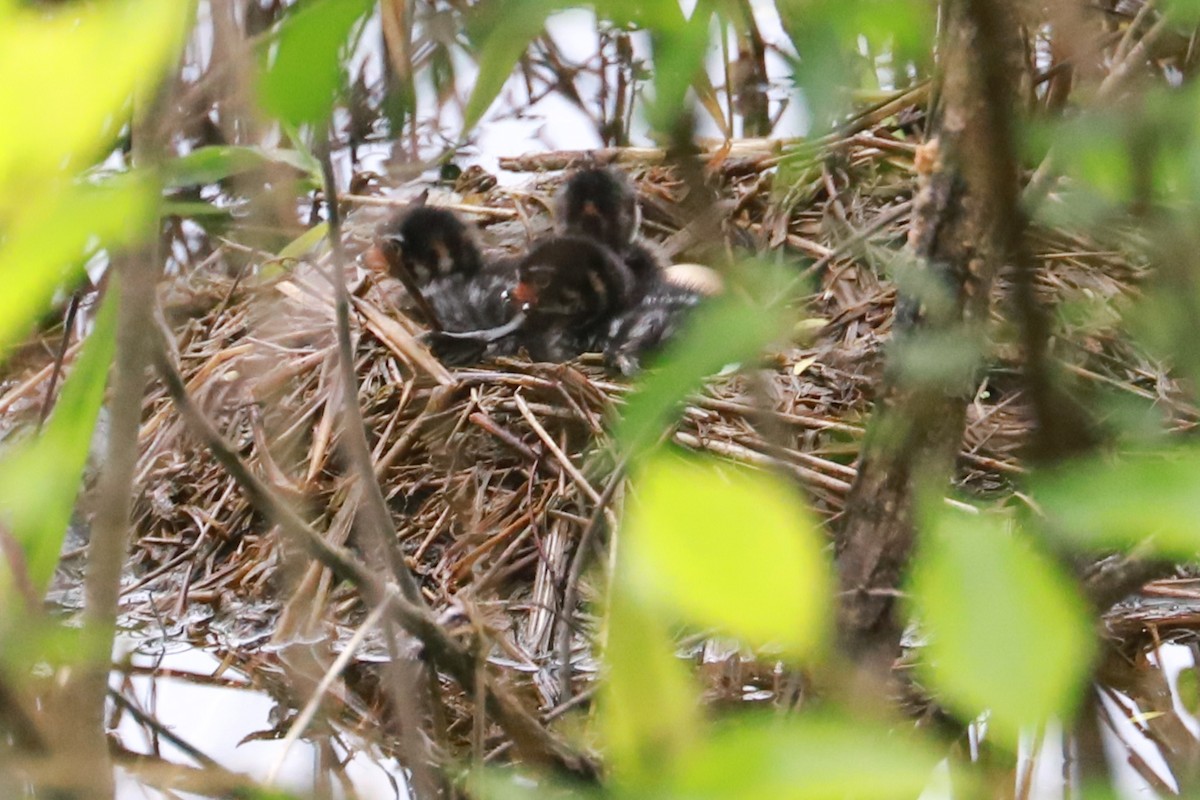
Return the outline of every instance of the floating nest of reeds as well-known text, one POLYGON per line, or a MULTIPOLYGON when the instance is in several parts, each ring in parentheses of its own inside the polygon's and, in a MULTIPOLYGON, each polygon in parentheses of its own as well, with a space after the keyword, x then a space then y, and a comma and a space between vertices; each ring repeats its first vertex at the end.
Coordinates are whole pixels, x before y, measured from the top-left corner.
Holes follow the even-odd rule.
MULTIPOLYGON (((605 372, 598 358, 563 364, 536 364, 517 358, 449 370, 431 357, 419 341, 420 327, 398 311, 398 285, 357 268, 349 272, 360 405, 399 545, 429 604, 449 622, 485 632, 491 669, 504 671, 543 715, 559 703, 560 622, 568 575, 583 533, 604 514, 620 515, 621 488, 605 453, 608 429, 631 386, 605 372)), ((863 125, 859 131, 791 155, 769 145, 705 153, 703 169, 719 195, 719 235, 700 242, 688 225, 688 184, 650 152, 623 156, 643 200, 645 234, 678 260, 749 254, 784 260, 810 277, 809 322, 757 368, 715 379, 685 407, 672 437, 679 446, 790 475, 827 519, 842 511, 883 363, 895 296, 885 251, 902 247, 910 219, 917 146, 890 127, 863 125), (796 188, 784 193, 771 185, 786 171, 796 188)), ((342 431, 332 288, 322 272, 330 258, 317 252, 298 259, 259 259, 246 267, 197 271, 172 279, 160 293, 190 394, 253 468, 332 541, 371 551, 354 535, 355 492, 339 445, 342 431)), ((366 614, 354 591, 302 557, 255 512, 228 474, 187 430, 162 385, 151 381, 140 440, 133 549, 124 599, 128 617, 184 626, 255 675, 269 675, 280 644, 344 637, 366 614)), ((1120 312, 1146 267, 1115 247, 1065 230, 1039 229, 1033 237, 1041 291, 1061 310, 1055 354, 1082 383, 1189 427, 1196 419, 1161 366, 1137 349, 1118 327, 1120 312)), ((1030 432, 1030 413, 1018 387, 1016 350, 998 312, 988 372, 970 406, 956 482, 964 494, 1004 502, 1023 471, 1020 454, 1030 432)), ((469 173, 453 201, 493 247, 517 249, 550 225, 548 200, 561 174, 538 174, 516 191, 469 173)), ((707 649, 702 657, 714 697, 771 701, 778 680, 744 653, 707 649)), ((572 591, 568 633, 575 695, 585 694, 593 672, 588 601, 598 596, 606 563, 598 546, 593 568, 572 591)), ((346 239, 352 255, 365 249, 377 221, 420 189, 405 186, 391 196, 350 197, 346 239)), ((11 381, 0 404, 8 413, 37 404, 48 372, 44 361, 11 381)), ((1007 288, 1001 279, 993 307, 1004 309, 1007 288)), ((561 166, 550 156, 515 167, 561 166)), ((373 660, 370 645, 360 655, 360 666, 373 660)))

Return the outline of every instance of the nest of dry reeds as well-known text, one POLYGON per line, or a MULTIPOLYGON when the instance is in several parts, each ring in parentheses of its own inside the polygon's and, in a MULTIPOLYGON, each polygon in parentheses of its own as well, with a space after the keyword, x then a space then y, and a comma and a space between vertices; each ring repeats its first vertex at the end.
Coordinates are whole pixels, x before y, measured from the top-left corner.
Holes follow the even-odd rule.
MULTIPOLYGON (((433 360, 418 340, 420 329, 397 309, 395 285, 357 269, 351 275, 358 398, 399 546, 434 611, 486 634, 492 668, 507 671, 543 711, 559 702, 555 676, 566 630, 577 692, 591 679, 589 626, 578 618, 598 591, 588 575, 568 593, 567 579, 583 532, 619 513, 621 486, 605 453, 607 429, 630 387, 587 358, 568 364, 538 364, 515 359, 450 370, 433 360), (561 626, 564 596, 580 600, 561 626)), ((719 251, 786 258, 810 277, 809 324, 756 370, 716 379, 686 406, 672 437, 678 445, 791 475, 827 519, 842 510, 889 338, 895 292, 881 252, 902 246, 911 214, 917 144, 869 119, 854 132, 793 155, 767 145, 708 153, 704 168, 720 196, 719 251), (783 174, 799 176, 788 193, 771 186, 783 174)), ((355 491, 339 447, 342 434, 332 289, 313 256, 228 275, 216 269, 176 278, 161 294, 188 392, 250 466, 332 542, 369 550, 354 534, 355 491)), ((260 517, 208 450, 190 435, 163 387, 151 383, 140 440, 133 554, 125 598, 130 618, 201 622, 209 642, 243 665, 269 661, 264 645, 342 634, 365 614, 356 594, 322 567, 297 557, 283 537, 260 517)), ((1161 367, 1134 347, 1117 327, 1124 297, 1135 291, 1144 266, 1110 247, 1068 231, 1039 230, 1034 237, 1041 292, 1058 307, 1082 311, 1061 319, 1056 354, 1079 380, 1159 408, 1183 426, 1196 417, 1176 396, 1161 367)), ((1000 498, 1010 495, 1031 421, 1016 378, 1017 356, 998 314, 990 367, 969 410, 957 481, 967 494, 1000 498)), ((558 176, 533 177, 521 190, 499 188, 486 181, 460 186, 458 209, 481 225, 486 244, 513 250, 550 225, 548 200, 558 176)), ((713 241, 697 243, 687 216, 689 185, 652 153, 622 154, 643 198, 645 233, 676 259, 713 255, 713 241)), ((367 246, 376 221, 406 199, 349 197, 348 245, 352 253, 367 246)), ((714 691, 731 698, 758 687, 770 695, 770 677, 733 652, 718 657, 737 664, 738 675, 714 677, 714 691)), ((36 395, 44 369, 12 384, 0 407, 36 395)), ((509 167, 562 167, 550 156, 510 163, 509 167)), ((995 306, 1004 307, 1006 287, 1000 280, 995 306)))

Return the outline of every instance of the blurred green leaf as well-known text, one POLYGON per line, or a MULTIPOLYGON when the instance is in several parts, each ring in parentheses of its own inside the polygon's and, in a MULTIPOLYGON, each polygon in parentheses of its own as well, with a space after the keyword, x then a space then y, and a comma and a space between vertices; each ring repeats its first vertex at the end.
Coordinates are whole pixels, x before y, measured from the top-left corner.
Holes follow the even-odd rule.
POLYGON ((164 166, 164 176, 167 187, 179 187, 208 184, 270 164, 280 164, 288 166, 306 175, 316 184, 321 183, 320 166, 301 152, 293 150, 243 146, 210 146, 197 149, 183 156, 173 159, 164 166))
POLYGON ((68 5, 49 15, 43 7, 11 14, 0 27, 0 76, 0 117, 8 122, 0 128, 0 221, 15 206, 23 205, 63 168, 84 163, 99 154, 101 148, 123 124, 132 94, 155 84, 179 47, 193 4, 138 0, 68 5), (20 190, 2 191, 6 186, 20 190))
POLYGON ((922 654, 920 669, 937 696, 967 721, 987 710, 989 735, 1015 749, 1022 727, 1043 723, 1052 717, 1069 720, 1089 677, 1095 645, 1088 610, 1069 576, 1034 550, 1010 522, 995 515, 973 515, 939 506, 923 527, 910 585, 913 608, 929 642, 922 654))
POLYGON ((958 393, 971 390, 975 383, 985 344, 982 336, 974 335, 964 327, 952 331, 920 330, 908 332, 894 341, 892 349, 894 369, 905 385, 946 387, 950 391, 958 393))
POLYGON ((307 254, 324 241, 328 232, 328 222, 320 222, 307 230, 279 251, 278 255, 280 259, 299 258, 307 254))
POLYGON ((342 54, 355 23, 365 15, 373 5, 373 0, 322 0, 303 4, 280 24, 277 35, 268 41, 267 63, 260 77, 259 86, 261 103, 267 112, 291 125, 322 124, 329 116, 337 94, 343 86, 342 54))
POLYGON ((628 586, 617 585, 612 592, 607 620, 608 634, 606 656, 608 671, 600 699, 600 726, 615 780, 622 786, 648 787, 661 782, 663 765, 670 762, 694 744, 703 731, 697 691, 683 662, 675 656, 672 642, 662 622, 637 603, 628 586))
POLYGON ((1193 666, 1190 668, 1186 668, 1179 673, 1176 682, 1176 687, 1180 702, 1184 709, 1195 717, 1200 710, 1200 676, 1197 672, 1197 667, 1193 666))
POLYGON ((864 721, 817 716, 789 717, 756 716, 723 727, 703 745, 687 753, 678 764, 672 790, 657 796, 707 800, 732 800, 736 798, 770 798, 774 800, 892 800, 896 798, 921 796, 944 752, 918 735, 915 730, 893 731, 864 721))
POLYGON ((1200 548, 1200 452, 1193 447, 1181 447, 1156 453, 1125 456, 1116 460, 1093 459, 1071 463, 1052 474, 1039 476, 1034 483, 1034 496, 1048 517, 1050 531, 1075 543, 1098 549, 1143 547, 1163 556, 1192 560, 1200 548))
POLYGON ((596 10, 599 17, 610 21, 615 25, 621 27, 632 27, 649 31, 672 32, 687 22, 678 3, 648 3, 643 0, 600 0, 596 4, 596 10))
POLYGON ((174 216, 194 218, 214 218, 205 221, 211 222, 232 217, 233 209, 198 200, 189 201, 177 200, 164 200, 160 205, 160 213, 164 216, 174 216))
MULTIPOLYGON (((0 669, 3 669, 7 688, 31 678, 35 671, 48 665, 52 668, 67 667, 91 663, 101 663, 112 655, 113 643, 111 634, 99 626, 87 625, 77 627, 59 624, 51 618, 51 625, 46 616, 37 613, 23 614, 3 607, 4 596, 0 595, 0 644, 0 669)), ((4 570, 3 581, 8 579, 7 570, 4 570)))
POLYGON ((677 3, 662 3, 664 13, 673 15, 658 20, 652 31, 654 70, 653 78, 654 98, 648 103, 647 114, 653 127, 661 133, 669 134, 684 111, 687 91, 700 79, 707 83, 707 75, 701 75, 710 44, 711 4, 705 0, 699 0, 690 18, 685 19, 677 3))
POLYGON ((1163 7, 1176 24, 1190 26, 1200 24, 1200 0, 1169 0, 1163 3, 1163 7))
POLYGON ((646 463, 635 475, 636 498, 631 504, 624 527, 625 561, 639 597, 648 599, 691 623, 706 627, 713 626, 757 646, 772 644, 781 646, 793 657, 806 658, 818 653, 828 630, 833 583, 823 550, 826 539, 794 488, 776 476, 710 459, 688 458, 663 454, 646 463))
POLYGON ((780 0, 776 4, 783 26, 797 53, 793 77, 803 92, 807 106, 815 122, 814 133, 823 134, 839 120, 846 111, 851 89, 877 87, 885 77, 889 86, 902 87, 912 79, 906 73, 910 65, 917 67, 917 78, 927 74, 935 26, 931 3, 913 3, 908 0, 780 0), (881 64, 871 60, 864 54, 864 48, 868 53, 887 56, 881 64))
POLYGON ((616 439, 625 452, 637 454, 653 446, 673 420, 680 404, 703 386, 704 379, 730 365, 755 359, 769 342, 785 338, 796 315, 778 297, 759 304, 739 291, 708 301, 693 313, 682 335, 671 343, 649 371, 642 376, 630 397, 615 432, 616 439))
POLYGON ((497 97, 520 59, 524 55, 532 41, 543 32, 546 19, 551 13, 565 5, 561 0, 495 0, 476 9, 471 28, 477 35, 472 38, 480 43, 477 78, 464 110, 463 133, 464 137, 480 120, 497 97))
POLYGON ((47 192, 33 198, 10 218, 7 239, 0 247, 0 274, 6 277, 5 291, 0 294, 0 349, 6 349, 26 333, 35 319, 44 312, 56 290, 73 284, 81 277, 83 259, 99 247, 115 247, 135 242, 152 230, 157 208, 158 188, 150 179, 139 175, 127 175, 100 185, 80 184, 66 185, 56 192, 47 192))
POLYGON ((108 373, 115 346, 116 310, 116 292, 110 291, 96 318, 94 327, 63 386, 53 413, 40 435, 19 445, 0 461, 0 502, 14 540, 21 546, 28 578, 38 594, 43 593, 57 563, 88 455, 93 430, 104 396, 108 373))

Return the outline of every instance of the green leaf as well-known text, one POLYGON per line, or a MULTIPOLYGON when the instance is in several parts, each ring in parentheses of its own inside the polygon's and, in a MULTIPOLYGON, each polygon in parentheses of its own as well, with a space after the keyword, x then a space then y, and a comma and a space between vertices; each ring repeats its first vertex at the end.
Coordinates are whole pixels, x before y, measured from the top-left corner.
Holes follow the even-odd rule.
POLYGON ((654 97, 647 110, 652 125, 659 132, 669 135, 684 109, 687 90, 701 78, 707 83, 707 75, 702 74, 710 43, 710 26, 712 11, 709 3, 701 0, 690 18, 685 19, 678 4, 661 4, 674 18, 660 19, 653 29, 654 97))
POLYGON ((57 562, 87 459, 94 426, 103 401, 109 368, 115 347, 116 293, 110 290, 96 318, 94 327, 66 381, 52 415, 40 435, 19 445, 0 462, 0 502, 14 539, 21 546, 28 577, 38 594, 44 592, 57 562))
POLYGON ((1055 718, 1070 719, 1088 679, 1096 645, 1086 605, 1068 575, 1033 549, 1011 522, 996 515, 973 515, 939 507, 934 518, 925 524, 909 588, 917 618, 929 640, 920 665, 924 678, 946 704, 968 721, 987 710, 989 735, 1015 749, 1022 728, 1055 718))
POLYGON ((293 168, 309 176, 311 180, 319 183, 321 179, 318 164, 316 174, 312 172, 313 165, 304 154, 294 150, 244 146, 208 146, 199 148, 166 164, 164 168, 165 182, 168 187, 179 187, 208 184, 270 164, 282 164, 293 168))
POLYGON ((616 429, 616 438, 626 452, 637 454, 654 445, 673 419, 681 402, 701 388, 705 379, 729 365, 754 359, 768 343, 784 337, 791 328, 795 315, 779 300, 758 304, 739 291, 712 300, 697 309, 690 319, 683 334, 667 347, 653 369, 641 376, 616 429))
POLYGON ((44 312, 54 294, 60 287, 73 285, 82 274, 82 262, 97 246, 116 247, 136 242, 152 230, 157 208, 158 188, 152 181, 141 175, 127 175, 100 185, 67 185, 55 192, 47 191, 32 199, 10 219, 6 240, 0 247, 0 274, 6 277, 5 291, 0 294, 0 350, 7 349, 28 331, 34 320, 44 312))
POLYGON ((1200 711, 1200 677, 1195 666, 1182 670, 1178 675, 1176 681, 1176 689, 1181 705, 1186 711, 1194 716, 1200 711))
POLYGON ((41 190, 46 180, 67 166, 88 163, 115 134, 127 116, 130 96, 155 84, 179 47, 193 4, 140 0, 71 5, 51 14, 43 8, 13 13, 0 26, 0 76, 0 117, 8 122, 0 128, 0 219, 41 190))
POLYGON ((617 585, 612 594, 607 622, 608 634, 606 657, 608 671, 600 699, 600 725, 615 780, 622 785, 644 787, 659 783, 663 764, 668 763, 694 744, 702 729, 698 695, 683 662, 675 656, 672 642, 662 622, 637 603, 628 587, 617 585))
POLYGON ((1200 549, 1200 530, 1195 522, 1200 516, 1200 452, 1194 447, 1182 447, 1158 453, 1127 456, 1118 460, 1094 459, 1067 464, 1053 474, 1039 477, 1034 482, 1035 497, 1048 516, 1048 530, 1075 543, 1098 549, 1143 547, 1163 556, 1191 560, 1200 549))
POLYGON ((329 116, 336 96, 343 85, 341 55, 355 23, 366 14, 373 4, 373 0, 321 0, 304 4, 281 23, 276 37, 268 43, 267 63, 259 81, 260 99, 265 110, 282 121, 295 125, 323 123, 329 116))
POLYGON ((784 718, 756 716, 728 725, 680 760, 671 790, 659 796, 697 800, 732 800, 736 798, 770 798, 774 800, 886 800, 920 796, 933 777, 933 770, 945 754, 922 739, 915 730, 894 731, 863 721, 814 716, 784 718))
MULTIPOLYGON (((89 664, 105 663, 111 656, 113 649, 113 637, 99 626, 87 625, 76 627, 58 624, 48 624, 47 616, 36 613, 20 613, 20 607, 14 605, 13 609, 4 608, 0 621, 0 669, 4 669, 9 689, 23 681, 38 682, 32 677, 34 673, 49 666, 53 669, 89 664)), ((0 572, 0 579, 7 580, 7 572, 0 572)), ((0 593, 0 609, 6 598, 0 593)))
POLYGON ((930 4, 896 0, 780 0, 776 5, 782 24, 798 55, 793 67, 793 77, 801 90, 813 120, 812 133, 823 134, 836 124, 847 109, 850 90, 862 87, 878 88, 881 70, 891 73, 892 80, 913 61, 924 67, 919 74, 927 74, 927 65, 920 63, 929 59, 935 26, 930 4), (869 52, 886 53, 889 57, 883 66, 863 55, 864 45, 869 52))
POLYGON ((1163 5, 1167 12, 1171 15, 1172 19, 1177 25, 1188 26, 1193 26, 1200 23, 1200 0, 1171 0, 1163 5))
POLYGON ((481 43, 476 81, 464 110, 463 133, 464 137, 480 120, 494 101, 532 41, 542 33, 546 18, 564 4, 555 0, 495 0, 476 11, 477 16, 471 28, 480 34, 473 38, 481 43))
POLYGON ((299 258, 307 254, 324 241, 328 233, 328 222, 320 222, 303 233, 278 252, 279 259, 299 258))
POLYGON ((686 621, 702 626, 713 626, 756 645, 779 645, 797 659, 817 654, 829 627, 832 581, 823 550, 826 541, 795 489, 774 475, 708 459, 678 457, 664 454, 652 459, 634 477, 635 498, 624 527, 625 557, 638 593, 686 621))

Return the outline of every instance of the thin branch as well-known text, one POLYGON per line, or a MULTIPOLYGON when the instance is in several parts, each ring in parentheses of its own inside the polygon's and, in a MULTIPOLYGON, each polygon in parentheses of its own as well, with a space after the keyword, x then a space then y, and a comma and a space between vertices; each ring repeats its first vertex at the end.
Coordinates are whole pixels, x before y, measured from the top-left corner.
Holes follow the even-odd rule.
POLYGON ((555 644, 559 667, 559 703, 567 703, 571 698, 572 687, 570 657, 570 647, 574 610, 578 601, 579 587, 583 569, 595 538, 601 530, 606 511, 617 489, 624 480, 625 464, 623 459, 610 476, 597 501, 596 506, 580 539, 572 558, 564 588, 563 597, 555 631, 555 644))
POLYGON ((358 512, 406 598, 413 603, 421 603, 419 586, 404 562, 395 544, 394 531, 384 495, 377 480, 371 458, 371 448, 366 439, 365 426, 358 403, 359 394, 349 324, 350 296, 345 284, 345 266, 347 262, 342 244, 340 215, 335 182, 327 143, 317 148, 322 168, 328 213, 328 229, 333 256, 329 279, 335 290, 336 331, 339 357, 338 369, 342 392, 344 428, 343 433, 347 458, 363 489, 363 503, 358 512))

